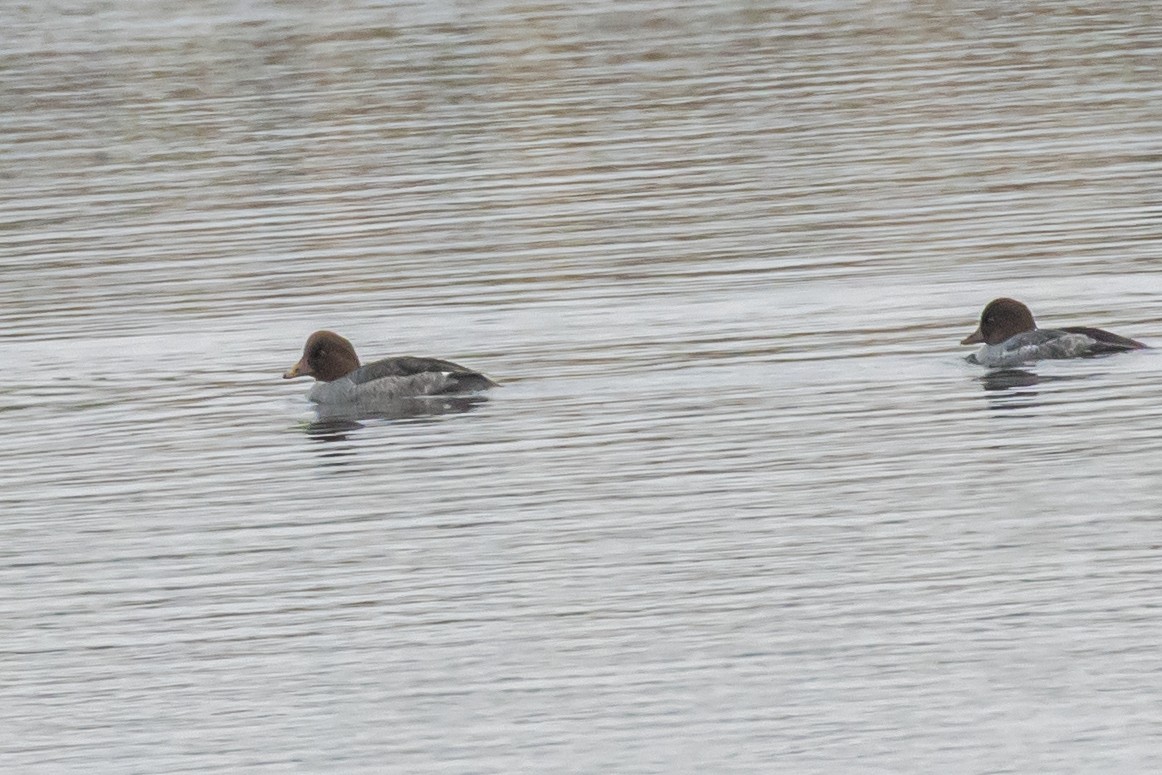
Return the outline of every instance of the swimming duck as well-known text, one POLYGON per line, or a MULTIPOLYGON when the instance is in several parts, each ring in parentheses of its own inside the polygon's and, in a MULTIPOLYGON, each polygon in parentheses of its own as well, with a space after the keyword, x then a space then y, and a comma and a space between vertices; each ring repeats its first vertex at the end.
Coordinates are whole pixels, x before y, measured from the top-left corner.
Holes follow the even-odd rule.
POLYGON ((497 384, 480 373, 448 361, 432 358, 406 356, 386 358, 362 366, 354 348, 348 340, 331 331, 321 330, 310 335, 304 348, 302 358, 283 375, 284 380, 307 375, 318 380, 308 393, 309 400, 319 404, 382 404, 416 397, 455 394, 484 390, 497 384))
POLYGON ((983 310, 978 328, 961 342, 962 345, 984 343, 983 348, 967 358, 971 362, 991 367, 1010 366, 1037 360, 1082 357, 1147 348, 1145 344, 1101 329, 1089 327, 1065 327, 1053 329, 1038 328, 1028 307, 1020 302, 1010 298, 999 298, 990 302, 983 310))

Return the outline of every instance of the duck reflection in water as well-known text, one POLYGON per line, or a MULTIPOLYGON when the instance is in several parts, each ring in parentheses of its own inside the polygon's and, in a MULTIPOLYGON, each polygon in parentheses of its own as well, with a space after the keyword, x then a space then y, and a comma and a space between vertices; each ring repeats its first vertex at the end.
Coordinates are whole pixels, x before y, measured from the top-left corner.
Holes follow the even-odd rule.
POLYGON ((1036 387, 1047 383, 1087 379, 1093 376, 1088 374, 1068 375, 1044 375, 1023 369, 1006 369, 993 369, 977 379, 985 392, 986 397, 994 409, 1005 410, 1038 405, 1040 392, 1036 387))
POLYGON ((388 420, 422 420, 446 415, 470 412, 488 401, 488 396, 475 394, 471 395, 414 397, 378 404, 372 408, 362 408, 358 406, 337 406, 319 405, 315 407, 316 419, 305 426, 307 436, 323 441, 343 441, 349 433, 365 427, 365 421, 388 420))
POLYGON ((979 379, 985 391, 993 392, 1014 390, 1020 388, 1030 388, 1040 383, 1041 377, 1035 373, 1021 369, 999 369, 987 373, 979 379))

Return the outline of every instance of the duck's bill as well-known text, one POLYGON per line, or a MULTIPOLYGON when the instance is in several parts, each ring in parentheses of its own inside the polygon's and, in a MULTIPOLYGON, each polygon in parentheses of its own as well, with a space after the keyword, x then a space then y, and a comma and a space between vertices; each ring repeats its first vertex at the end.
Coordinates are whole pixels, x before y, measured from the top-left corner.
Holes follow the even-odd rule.
POLYGON ((984 338, 979 328, 960 342, 963 345, 978 344, 984 342, 984 338))
POLYGON ((302 376, 310 375, 309 367, 302 361, 300 361, 283 374, 283 379, 290 379, 302 376))

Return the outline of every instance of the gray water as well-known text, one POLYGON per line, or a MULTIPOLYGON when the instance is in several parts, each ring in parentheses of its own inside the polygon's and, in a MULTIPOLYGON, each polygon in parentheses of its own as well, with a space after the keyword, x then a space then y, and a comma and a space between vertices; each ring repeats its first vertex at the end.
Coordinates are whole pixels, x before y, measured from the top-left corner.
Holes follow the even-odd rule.
POLYGON ((673 773, 919 773, 1150 772, 1162 767, 1159 350, 991 374, 964 361, 966 337, 987 300, 1004 294, 1027 301, 1044 325, 1097 325, 1162 346, 1162 23, 1155 3, 629 2, 105 2, 5 4, 0 11, 0 418, 0 767, 4 772, 673 773), (470 410, 320 428, 300 382, 280 380, 313 329, 339 330, 369 359, 395 354, 440 355, 486 372, 504 385, 470 410))

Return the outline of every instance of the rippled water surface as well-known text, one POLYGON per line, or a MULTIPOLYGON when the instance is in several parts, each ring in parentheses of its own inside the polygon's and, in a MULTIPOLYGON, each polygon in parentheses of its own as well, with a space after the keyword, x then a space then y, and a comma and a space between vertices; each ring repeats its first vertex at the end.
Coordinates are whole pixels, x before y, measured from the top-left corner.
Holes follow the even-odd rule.
POLYGON ((1162 346, 1162 23, 1155 3, 450 3, 153 2, 114 0, 0 8, 0 366, 5 465, 0 471, 0 764, 5 772, 677 773, 1148 772, 1162 768, 1159 349, 992 374, 965 362, 961 341, 991 297, 1022 298, 1045 324, 1093 324, 1162 346), (441 413, 320 427, 299 381, 280 380, 313 329, 339 330, 367 357, 434 354, 480 369, 504 383, 487 401, 441 413))

